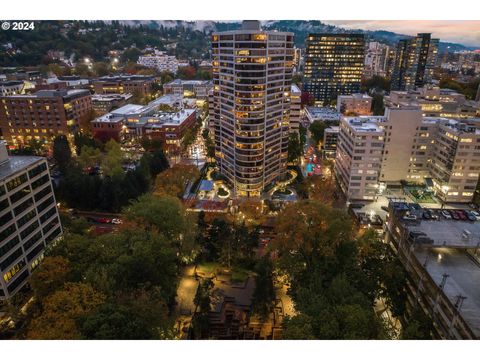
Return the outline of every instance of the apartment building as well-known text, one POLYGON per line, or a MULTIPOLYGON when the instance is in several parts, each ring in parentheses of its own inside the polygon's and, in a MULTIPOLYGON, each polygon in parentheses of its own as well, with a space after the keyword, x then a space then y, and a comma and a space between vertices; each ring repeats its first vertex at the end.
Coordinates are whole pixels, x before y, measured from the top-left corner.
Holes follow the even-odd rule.
POLYGON ((375 76, 390 77, 393 66, 395 52, 393 48, 388 45, 373 41, 366 45, 364 65, 364 77, 369 78, 375 76))
POLYGON ((403 91, 391 91, 389 95, 385 97, 385 106, 390 107, 409 105, 412 106, 416 105, 420 107, 424 116, 452 118, 459 119, 476 117, 480 112, 480 106, 477 102, 466 100, 464 95, 450 89, 443 89, 432 85, 419 88, 415 90, 403 91))
POLYGON ((327 105, 336 100, 338 95, 347 95, 359 92, 364 63, 364 34, 308 34, 306 41, 306 49, 304 75, 303 90, 311 94, 315 100, 315 105, 327 105))
POLYGON ((432 189, 439 198, 446 202, 471 202, 478 181, 480 169, 480 148, 477 144, 480 140, 480 131, 473 125, 466 124, 456 120, 434 117, 424 117, 418 107, 386 108, 385 116, 371 117, 346 117, 341 120, 337 148, 335 170, 342 188, 350 199, 372 200, 375 196, 375 190, 381 183, 387 186, 399 184, 402 180, 423 183, 427 178, 432 180, 432 189))
POLYGON ((167 55, 165 52, 159 51, 155 51, 155 53, 153 54, 139 56, 137 63, 146 67, 153 68, 157 69, 160 72, 170 72, 176 74, 179 65, 178 61, 176 57, 171 55, 167 55))
POLYGON ((206 100, 209 92, 213 87, 212 81, 204 80, 187 80, 175 79, 169 83, 164 85, 164 94, 172 94, 179 95, 187 97, 194 97, 198 99, 206 100))
POLYGON ((299 133, 299 130, 302 116, 301 101, 301 91, 296 84, 292 84, 290 94, 290 116, 289 125, 290 133, 299 133))
POLYGON ((5 142, 0 142, 0 298, 0 303, 6 301, 25 287, 29 277, 43 257, 43 253, 48 245, 53 244, 58 237, 62 235, 62 229, 49 173, 48 164, 44 158, 29 156, 8 156, 5 142))
POLYGON ((219 169, 231 185, 236 196, 258 197, 267 185, 286 175, 290 112, 290 97, 293 62, 293 33, 270 31, 262 31, 258 21, 244 21, 241 30, 212 33, 213 81, 214 85, 213 102, 213 116, 215 135, 216 158, 219 169))
POLYGON ((343 114, 350 115, 372 115, 372 97, 366 94, 358 93, 349 95, 339 95, 337 99, 337 111, 343 114))
POLYGON ((381 122, 383 117, 344 117, 340 122, 340 131, 338 136, 335 166, 335 173, 341 188, 349 199, 359 199, 374 200, 378 187, 385 132, 381 122))
POLYGON ((42 90, 30 95, 13 95, 4 97, 0 97, 0 127, 3 135, 3 139, 7 141, 8 145, 14 147, 22 146, 33 139, 39 140, 48 143, 57 135, 64 135, 71 134, 76 131, 85 126, 91 115, 92 106, 90 92, 87 90, 42 90))
POLYGON ((10 81, 0 81, 0 96, 8 96, 12 95, 21 94, 24 88, 24 82, 19 80, 12 80, 10 81))
POLYGON ((400 40, 397 46, 394 69, 392 75, 391 90, 412 90, 425 85, 431 82, 433 75, 433 70, 437 60, 439 39, 431 39, 431 34, 427 33, 421 33, 410 39, 400 40))

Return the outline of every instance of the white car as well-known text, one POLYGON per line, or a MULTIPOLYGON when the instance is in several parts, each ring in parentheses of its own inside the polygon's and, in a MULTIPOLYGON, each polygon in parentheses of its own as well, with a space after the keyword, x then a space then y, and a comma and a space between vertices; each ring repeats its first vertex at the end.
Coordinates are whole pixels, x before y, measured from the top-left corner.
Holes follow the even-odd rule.
POLYGON ((123 222, 121 219, 115 218, 113 219, 112 219, 111 223, 117 225, 122 224, 123 222))

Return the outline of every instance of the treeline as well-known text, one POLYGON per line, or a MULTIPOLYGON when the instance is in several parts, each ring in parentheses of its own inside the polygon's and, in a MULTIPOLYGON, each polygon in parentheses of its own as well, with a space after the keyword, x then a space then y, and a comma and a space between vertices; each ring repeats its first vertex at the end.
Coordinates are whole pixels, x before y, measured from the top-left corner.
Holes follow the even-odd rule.
POLYGON ((103 21, 36 21, 34 31, 0 31, 0 44, 12 43, 13 51, 0 46, 0 66, 34 66, 51 61, 47 56, 48 50, 64 51, 67 58, 74 54, 75 59, 81 59, 88 56, 95 61, 102 61, 108 56, 110 51, 134 47, 142 49, 148 46, 156 47, 180 58, 203 57, 208 54, 209 37, 203 32, 181 27, 166 28, 162 26, 158 27, 141 25, 135 27, 124 25, 117 21, 107 23, 103 21))
POLYGON ((174 337, 173 329, 174 321, 171 316, 181 267, 185 258, 191 257, 195 230, 194 224, 177 198, 166 196, 160 198, 150 195, 144 195, 123 211, 124 224, 117 232, 96 237, 90 234, 87 223, 82 219, 64 219, 65 236, 54 248, 50 249, 40 267, 32 276, 30 283, 35 296, 29 310, 25 328, 16 337, 30 339, 168 339, 174 337))
POLYGON ((70 207, 83 210, 97 210, 109 212, 118 212, 131 201, 150 190, 153 181, 159 173, 169 168, 169 163, 159 143, 151 145, 145 144, 147 150, 138 161, 129 161, 118 143, 112 140, 103 145, 84 135, 77 135, 75 139, 77 154, 76 158, 72 157, 69 143, 65 136, 59 136, 54 140, 53 149, 53 156, 58 166, 61 176, 56 191, 58 200, 64 202, 70 207), (125 169, 125 165, 131 165, 125 169))

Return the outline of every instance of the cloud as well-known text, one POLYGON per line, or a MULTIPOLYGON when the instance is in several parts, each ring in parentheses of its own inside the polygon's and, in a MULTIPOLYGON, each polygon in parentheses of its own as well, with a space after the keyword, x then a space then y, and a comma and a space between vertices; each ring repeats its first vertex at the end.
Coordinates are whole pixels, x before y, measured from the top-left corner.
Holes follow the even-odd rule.
POLYGON ((480 47, 480 21, 474 20, 382 20, 327 20, 321 22, 351 29, 376 30, 385 30, 407 35, 414 35, 423 32, 431 32, 433 37, 438 38, 445 42, 455 42, 469 46, 480 47))

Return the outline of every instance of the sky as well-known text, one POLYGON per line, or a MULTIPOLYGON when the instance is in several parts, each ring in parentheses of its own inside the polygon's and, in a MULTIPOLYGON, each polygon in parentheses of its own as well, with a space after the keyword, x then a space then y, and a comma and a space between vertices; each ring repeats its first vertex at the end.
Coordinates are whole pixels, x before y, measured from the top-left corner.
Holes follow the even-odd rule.
POLYGON ((335 25, 345 28, 369 30, 385 30, 407 35, 412 35, 423 32, 430 32, 434 38, 439 38, 444 42, 452 42, 480 48, 480 21, 474 20, 462 21, 464 20, 371 20, 325 20, 324 23, 335 25))

